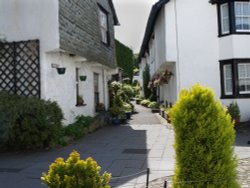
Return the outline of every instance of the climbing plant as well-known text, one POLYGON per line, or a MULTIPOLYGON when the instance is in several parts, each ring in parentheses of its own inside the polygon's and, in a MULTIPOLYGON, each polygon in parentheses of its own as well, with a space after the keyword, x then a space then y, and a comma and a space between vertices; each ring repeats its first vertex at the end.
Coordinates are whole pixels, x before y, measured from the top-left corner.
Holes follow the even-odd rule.
POLYGON ((123 77, 127 77, 132 81, 133 76, 134 62, 133 51, 128 47, 121 43, 120 41, 116 40, 115 39, 116 49, 116 58, 118 66, 123 69, 123 77))
POLYGON ((149 98, 151 95, 151 91, 148 87, 148 86, 150 79, 150 69, 148 64, 147 63, 143 72, 143 90, 145 98, 149 98))

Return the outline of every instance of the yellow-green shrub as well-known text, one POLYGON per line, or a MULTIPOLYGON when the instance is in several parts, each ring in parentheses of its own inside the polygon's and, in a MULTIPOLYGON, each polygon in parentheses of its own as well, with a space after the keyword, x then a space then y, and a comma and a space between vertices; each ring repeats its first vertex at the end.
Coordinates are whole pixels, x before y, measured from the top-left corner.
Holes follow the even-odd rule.
POLYGON ((182 91, 179 99, 170 112, 171 120, 174 126, 175 138, 176 162, 175 174, 173 181, 173 186, 176 188, 191 188, 195 187, 200 188, 204 187, 215 188, 234 188, 239 186, 236 180, 236 161, 233 152, 233 147, 235 135, 232 123, 230 117, 222 106, 220 102, 215 99, 213 91, 198 84, 192 87, 190 91, 186 90, 182 91))
POLYGON ((43 173, 41 178, 42 182, 50 188, 111 188, 108 184, 112 175, 106 172, 105 172, 101 176, 100 172, 101 168, 92 158, 88 158, 85 160, 80 160, 80 155, 74 150, 70 155, 70 156, 65 162, 63 158, 57 158, 54 163, 51 164, 48 173, 49 174, 43 173))

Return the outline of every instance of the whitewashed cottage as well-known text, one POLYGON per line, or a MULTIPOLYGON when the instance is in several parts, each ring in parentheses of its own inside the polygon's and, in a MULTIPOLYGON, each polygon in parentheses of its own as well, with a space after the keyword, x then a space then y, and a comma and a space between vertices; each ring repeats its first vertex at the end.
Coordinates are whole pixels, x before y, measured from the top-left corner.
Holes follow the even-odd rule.
POLYGON ((179 93, 182 88, 189 88, 194 84, 198 82, 213 89, 224 105, 227 105, 233 101, 237 101, 241 111, 241 121, 248 121, 250 117, 250 19, 250 0, 159 0, 152 8, 148 21, 139 56, 139 62, 141 69, 141 73, 146 63, 150 66, 151 78, 163 73, 166 69, 173 73, 168 83, 158 85, 157 90, 160 101, 167 101, 173 103, 176 101, 179 93))
POLYGON ((65 123, 71 123, 77 115, 95 115, 95 105, 102 102, 107 107, 109 103, 107 82, 116 71, 115 49, 114 38, 114 26, 119 24, 113 4, 111 0, 20 0, 0 0, 0 91, 5 91, 22 95, 38 97, 58 102, 64 113, 65 119, 65 123))

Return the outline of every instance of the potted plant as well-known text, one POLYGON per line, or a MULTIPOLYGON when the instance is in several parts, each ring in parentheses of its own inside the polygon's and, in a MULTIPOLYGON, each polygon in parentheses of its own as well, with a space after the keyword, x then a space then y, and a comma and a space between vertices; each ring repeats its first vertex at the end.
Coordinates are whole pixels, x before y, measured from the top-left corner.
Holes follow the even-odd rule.
POLYGON ((156 102, 150 102, 148 106, 150 108, 151 108, 152 113, 159 113, 160 111, 160 103, 156 102))
POLYGON ((80 81, 86 81, 87 77, 86 75, 80 75, 79 77, 80 81))
POLYGON ((99 103, 97 104, 96 105, 96 112, 101 112, 105 111, 105 105, 103 103, 99 103))
POLYGON ((77 98, 77 106, 80 106, 84 104, 84 101, 82 96, 80 95, 78 95, 77 98))
POLYGON ((115 125, 119 125, 120 123, 119 115, 121 114, 121 110, 120 107, 116 106, 111 106, 113 107, 110 107, 109 111, 112 118, 112 124, 115 125))
POLYGON ((124 103, 122 107, 122 109, 126 115, 126 119, 130 119, 131 117, 132 110, 132 106, 128 103, 124 103))
POLYGON ((234 122, 235 125, 239 125, 240 121, 240 110, 238 105, 237 102, 233 101, 235 102, 230 103, 228 107, 227 106, 228 113, 229 113, 231 117, 234 122))

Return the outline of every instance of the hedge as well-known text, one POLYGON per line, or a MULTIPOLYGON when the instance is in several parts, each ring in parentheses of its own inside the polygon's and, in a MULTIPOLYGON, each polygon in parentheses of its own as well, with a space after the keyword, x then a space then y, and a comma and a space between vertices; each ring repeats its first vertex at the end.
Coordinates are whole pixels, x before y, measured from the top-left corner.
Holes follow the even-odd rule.
POLYGON ((56 102, 47 101, 34 98, 29 98, 0 92, 0 149, 9 150, 22 149, 26 149, 43 148, 51 146, 57 143, 63 134, 62 122, 63 118, 63 114, 60 108, 56 102))

